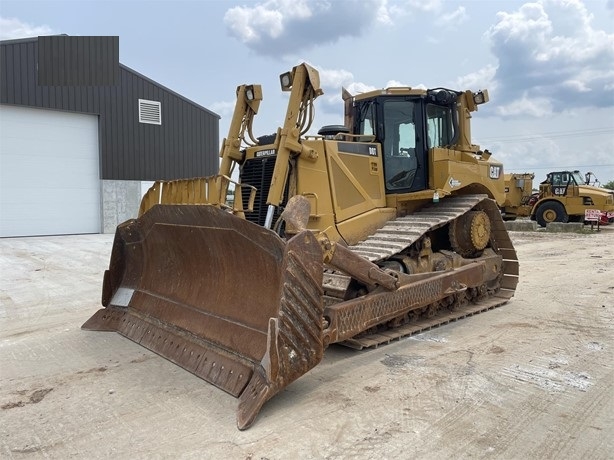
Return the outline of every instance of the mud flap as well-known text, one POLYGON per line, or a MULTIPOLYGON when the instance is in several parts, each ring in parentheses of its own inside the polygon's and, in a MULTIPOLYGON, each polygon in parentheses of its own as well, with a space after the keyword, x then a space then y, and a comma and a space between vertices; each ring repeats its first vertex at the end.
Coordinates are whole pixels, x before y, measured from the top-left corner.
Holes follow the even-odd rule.
POLYGON ((157 205, 137 220, 128 221, 117 228, 109 267, 104 276, 102 302, 105 307, 92 316, 82 327, 89 330, 115 331, 155 352, 240 399, 236 422, 241 430, 249 427, 266 401, 321 361, 324 349, 322 338, 323 321, 322 281, 323 265, 320 245, 310 231, 302 231, 286 243, 273 232, 212 206, 157 205))

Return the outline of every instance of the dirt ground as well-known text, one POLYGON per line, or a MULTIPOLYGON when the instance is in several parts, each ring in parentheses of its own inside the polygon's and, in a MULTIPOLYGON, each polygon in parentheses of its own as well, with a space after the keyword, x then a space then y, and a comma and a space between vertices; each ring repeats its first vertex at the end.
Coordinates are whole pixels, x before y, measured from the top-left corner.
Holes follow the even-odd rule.
POLYGON ((181 458, 242 459, 341 458, 394 459, 399 458, 614 459, 614 225, 594 234, 511 233, 521 262, 521 281, 514 299, 503 307, 373 350, 360 352, 335 346, 328 349, 322 363, 266 404, 254 426, 243 433, 235 428, 236 399, 118 334, 82 331, 80 325, 99 308, 102 274, 107 265, 113 236, 103 235, 0 239, 0 458, 181 458))

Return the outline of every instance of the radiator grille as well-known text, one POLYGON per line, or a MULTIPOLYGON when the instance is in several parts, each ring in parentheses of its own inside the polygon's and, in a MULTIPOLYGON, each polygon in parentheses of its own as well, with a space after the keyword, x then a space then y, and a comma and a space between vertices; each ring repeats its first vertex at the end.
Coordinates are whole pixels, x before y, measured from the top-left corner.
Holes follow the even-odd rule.
MULTIPOLYGON (((271 156, 267 157, 248 159, 241 168, 240 181, 243 184, 248 184, 257 188, 253 212, 245 212, 246 219, 259 225, 264 226, 268 207, 266 203, 275 165, 276 156, 271 156)), ((281 213, 283 206, 287 201, 287 185, 281 207, 277 208, 272 222, 275 223, 281 213)), ((247 208, 249 196, 249 189, 243 187, 242 192, 243 207, 247 208)))

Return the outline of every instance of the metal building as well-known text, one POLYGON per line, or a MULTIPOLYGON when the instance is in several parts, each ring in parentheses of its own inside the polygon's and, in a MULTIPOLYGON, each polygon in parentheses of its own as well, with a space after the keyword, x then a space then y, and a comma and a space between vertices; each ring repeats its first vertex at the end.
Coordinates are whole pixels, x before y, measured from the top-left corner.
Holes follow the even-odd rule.
POLYGON ((214 174, 218 171, 219 119, 218 115, 119 63, 119 37, 76 37, 61 35, 19 40, 0 41, 0 236, 13 236, 113 232, 117 224, 136 215, 141 195, 141 181, 195 177, 214 174))

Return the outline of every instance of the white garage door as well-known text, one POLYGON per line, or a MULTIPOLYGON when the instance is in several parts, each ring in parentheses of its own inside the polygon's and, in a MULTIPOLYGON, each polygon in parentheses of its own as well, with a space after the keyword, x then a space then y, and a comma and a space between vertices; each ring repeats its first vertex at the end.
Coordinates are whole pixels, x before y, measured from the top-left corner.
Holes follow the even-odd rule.
POLYGON ((101 233, 101 209, 99 169, 98 116, 12 106, 0 105, 0 237, 17 236, 101 233))

